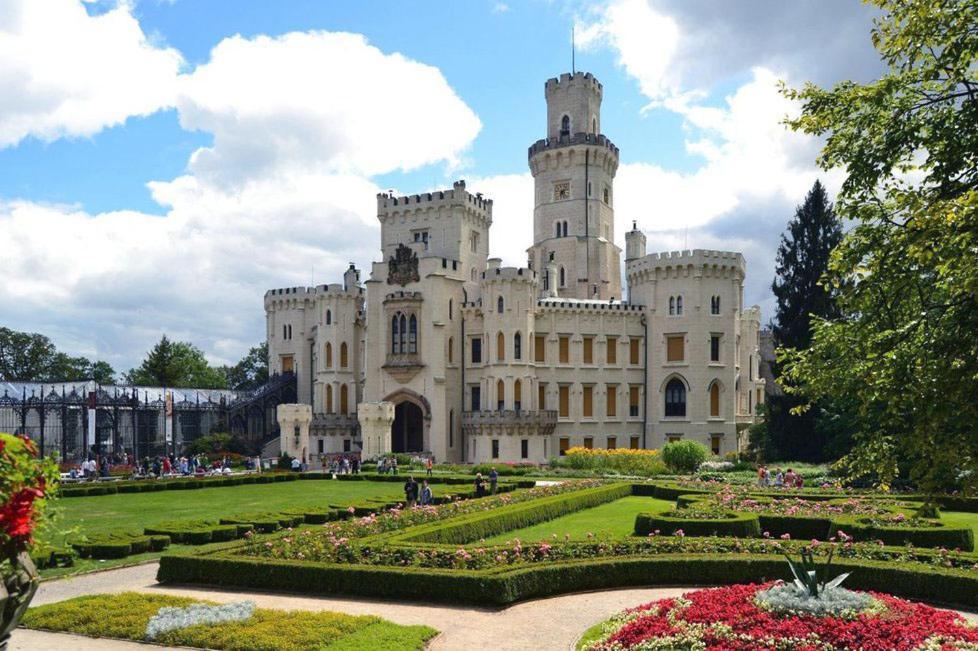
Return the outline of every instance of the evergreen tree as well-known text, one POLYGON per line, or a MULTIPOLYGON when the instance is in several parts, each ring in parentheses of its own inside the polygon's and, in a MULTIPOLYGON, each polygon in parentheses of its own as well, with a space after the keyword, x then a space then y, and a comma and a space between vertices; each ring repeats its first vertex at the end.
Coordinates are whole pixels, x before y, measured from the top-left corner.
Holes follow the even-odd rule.
MULTIPOLYGON (((776 275, 771 288, 778 303, 773 324, 774 344, 779 348, 804 349, 810 345, 812 336, 812 318, 837 318, 839 313, 833 292, 820 281, 828 268, 831 252, 842 240, 842 228, 822 184, 816 179, 803 204, 799 206, 781 239, 777 255, 776 275)), ((821 461, 838 456, 827 438, 835 429, 818 424, 824 414, 817 404, 802 413, 794 414, 790 411, 806 402, 801 396, 787 394, 771 395, 768 401, 764 435, 752 444, 765 459, 792 459, 806 461, 821 461)), ((776 363, 772 369, 780 381, 780 367, 776 363)))
POLYGON ((151 350, 138 368, 130 370, 126 377, 131 384, 173 387, 215 388, 227 388, 227 378, 221 370, 210 366, 200 349, 188 342, 173 342, 164 334, 161 339, 151 350))

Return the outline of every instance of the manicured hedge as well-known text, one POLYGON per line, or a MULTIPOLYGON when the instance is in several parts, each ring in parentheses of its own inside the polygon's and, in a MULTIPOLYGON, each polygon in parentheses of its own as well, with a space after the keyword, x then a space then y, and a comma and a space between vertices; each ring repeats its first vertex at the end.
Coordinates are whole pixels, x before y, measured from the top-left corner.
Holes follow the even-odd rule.
POLYGON ((127 533, 115 533, 103 535, 90 536, 71 542, 70 545, 81 558, 110 559, 117 559, 152 551, 161 551, 169 546, 171 538, 164 535, 151 535, 127 533))
POLYGON ((80 497, 124 493, 151 492, 165 490, 193 490, 205 488, 232 486, 257 483, 268 483, 297 480, 301 477, 297 474, 281 473, 262 473, 264 474, 200 477, 193 477, 166 479, 121 480, 109 482, 96 482, 80 484, 68 484, 61 487, 59 493, 60 497, 80 497))
MULTIPOLYGON (((502 571, 449 570, 326 564, 292 561, 270 561, 231 555, 225 552, 193 556, 166 554, 161 559, 157 580, 163 583, 199 584, 318 594, 340 594, 384 598, 413 599, 485 605, 504 605, 522 600, 579 591, 654 585, 717 585, 790 578, 790 571, 784 560, 774 556, 752 555, 664 555, 532 564, 502 571)), ((837 572, 852 572, 846 583, 848 587, 888 592, 903 597, 970 607, 978 606, 978 575, 966 571, 914 566, 910 564, 844 559, 832 563, 837 572)))
POLYGON ((144 529, 144 533, 150 535, 162 535, 169 536, 174 542, 193 545, 198 545, 237 539, 251 528, 246 525, 240 526, 229 524, 198 520, 162 522, 144 529))
POLYGON ((760 526, 757 514, 732 512, 722 517, 706 519, 677 517, 664 514, 639 513, 636 517, 634 527, 635 535, 646 536, 658 530, 660 535, 672 535, 681 530, 685 535, 694 536, 726 536, 743 538, 760 536, 760 526))
POLYGON ((974 551, 974 533, 970 527, 948 525, 934 521, 931 526, 919 527, 880 526, 866 523, 864 518, 840 518, 832 522, 833 531, 840 530, 860 541, 882 540, 886 545, 901 546, 908 543, 918 547, 941 547, 953 550, 974 551))
POLYGON ((631 495, 630 484, 619 483, 545 497, 527 502, 498 507, 490 511, 471 513, 444 521, 413 527, 390 537, 391 541, 463 544, 548 521, 561 516, 609 502, 631 495))

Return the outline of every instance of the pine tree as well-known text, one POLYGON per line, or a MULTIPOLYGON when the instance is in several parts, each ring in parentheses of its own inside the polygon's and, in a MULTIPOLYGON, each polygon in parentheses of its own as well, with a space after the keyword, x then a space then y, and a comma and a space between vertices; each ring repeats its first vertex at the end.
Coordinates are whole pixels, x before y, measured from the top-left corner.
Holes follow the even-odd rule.
MULTIPOLYGON (((772 327, 777 348, 807 349, 812 339, 812 317, 837 318, 839 313, 833 292, 819 281, 827 270, 831 252, 842 240, 842 228, 822 184, 817 179, 802 205, 798 206, 794 215, 781 239, 776 260, 776 277, 771 287, 778 304, 772 327)), ((765 459, 790 459, 806 461, 822 461, 838 454, 826 439, 831 429, 818 425, 823 411, 816 405, 801 414, 791 414, 791 409, 806 402, 798 396, 779 394, 768 398, 765 440, 757 442, 765 459)), ((776 377, 780 376, 780 366, 776 363, 773 368, 776 377)))

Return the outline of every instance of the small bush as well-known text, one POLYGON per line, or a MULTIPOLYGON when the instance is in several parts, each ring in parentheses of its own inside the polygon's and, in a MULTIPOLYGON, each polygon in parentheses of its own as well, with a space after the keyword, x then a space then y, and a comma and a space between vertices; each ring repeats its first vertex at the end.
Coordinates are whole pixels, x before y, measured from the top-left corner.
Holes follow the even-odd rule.
POLYGON ((662 458, 666 465, 675 472, 688 473, 694 472, 708 457, 708 452, 705 446, 695 441, 689 440, 681 440, 665 444, 662 451, 662 458))
POLYGON ((675 535, 680 531, 687 536, 727 536, 744 538, 760 536, 760 526, 757 514, 741 513, 731 513, 719 514, 713 518, 687 518, 681 516, 682 512, 675 512, 671 514, 637 514, 633 530, 637 536, 646 536, 657 531, 662 535, 675 535))

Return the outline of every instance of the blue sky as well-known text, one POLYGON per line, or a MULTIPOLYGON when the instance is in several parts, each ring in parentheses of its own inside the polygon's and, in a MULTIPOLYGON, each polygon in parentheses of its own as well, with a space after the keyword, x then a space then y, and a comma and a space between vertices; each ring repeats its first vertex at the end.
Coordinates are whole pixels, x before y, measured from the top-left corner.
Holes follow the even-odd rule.
POLYGON ((771 312, 770 283, 778 234, 816 177, 836 188, 840 177, 814 168, 818 142, 784 131, 778 120, 795 109, 777 93, 775 84, 870 79, 880 67, 869 43, 872 10, 859 3, 839 0, 684 2, 679 0, 394 2, 151 0, 125 3, 70 0, 14 0, 0 9, 0 84, 9 91, 0 105, 0 229, 8 281, 0 291, 0 325, 49 334, 62 349, 110 361, 119 370, 130 368, 162 333, 197 343, 214 362, 232 362, 265 336, 261 296, 267 288, 308 282, 333 282, 349 260, 364 268, 378 256, 372 194, 380 190, 423 191, 464 178, 496 200, 496 225, 490 247, 509 264, 524 264, 532 217, 525 147, 544 135, 543 82, 570 68, 571 26, 578 32, 577 69, 593 72, 604 84, 602 129, 622 150, 617 186, 617 236, 635 219, 649 235, 650 250, 692 247, 743 250, 748 262, 747 300, 771 312))

